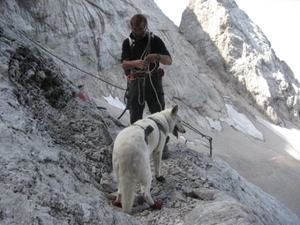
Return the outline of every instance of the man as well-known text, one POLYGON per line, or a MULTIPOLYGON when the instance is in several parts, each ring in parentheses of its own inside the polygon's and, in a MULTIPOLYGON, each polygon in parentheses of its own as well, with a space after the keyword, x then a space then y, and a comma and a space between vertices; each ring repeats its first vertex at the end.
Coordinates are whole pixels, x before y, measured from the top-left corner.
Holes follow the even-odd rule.
MULTIPOLYGON (((132 30, 130 37, 124 40, 122 47, 122 66, 125 71, 128 71, 129 87, 129 95, 128 99, 130 106, 130 123, 132 124, 143 117, 143 112, 146 101, 151 114, 164 110, 165 106, 164 94, 162 84, 162 77, 164 74, 163 70, 159 67, 160 63, 167 65, 172 65, 172 58, 164 43, 158 36, 151 34, 148 30, 148 22, 146 17, 141 14, 136 14, 131 19, 130 23, 132 30)), ((167 146, 165 146, 162 159, 165 159, 169 157, 169 152, 167 146)))

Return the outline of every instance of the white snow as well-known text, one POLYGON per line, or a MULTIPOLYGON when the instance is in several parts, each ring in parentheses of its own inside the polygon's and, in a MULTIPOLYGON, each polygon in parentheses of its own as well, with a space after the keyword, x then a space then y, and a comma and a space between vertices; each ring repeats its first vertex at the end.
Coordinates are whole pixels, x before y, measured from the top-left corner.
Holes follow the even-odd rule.
POLYGON ((118 97, 114 98, 110 95, 107 97, 103 96, 104 98, 109 104, 121 109, 124 110, 126 106, 120 101, 118 97))
POLYGON ((224 119, 221 119, 221 121, 225 122, 229 125, 233 127, 239 131, 245 134, 248 134, 255 138, 262 140, 264 140, 262 133, 257 129, 254 125, 245 115, 240 113, 236 111, 232 105, 226 104, 226 106, 229 117, 224 119))
POLYGON ((289 129, 278 126, 275 125, 259 117, 256 117, 259 122, 269 129, 275 133, 290 144, 296 151, 300 152, 300 140, 299 142, 300 135, 300 131, 295 129, 289 129))
POLYGON ((206 116, 206 121, 207 119, 211 127, 212 128, 220 132, 222 131, 222 126, 220 121, 219 120, 215 120, 211 118, 207 117, 206 116))

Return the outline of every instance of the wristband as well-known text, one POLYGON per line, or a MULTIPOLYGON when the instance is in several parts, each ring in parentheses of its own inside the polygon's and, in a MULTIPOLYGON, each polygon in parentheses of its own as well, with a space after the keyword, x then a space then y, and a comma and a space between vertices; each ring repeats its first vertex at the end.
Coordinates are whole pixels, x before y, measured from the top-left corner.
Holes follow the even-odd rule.
POLYGON ((162 58, 160 54, 157 54, 156 57, 156 61, 158 61, 158 63, 161 59, 162 58))

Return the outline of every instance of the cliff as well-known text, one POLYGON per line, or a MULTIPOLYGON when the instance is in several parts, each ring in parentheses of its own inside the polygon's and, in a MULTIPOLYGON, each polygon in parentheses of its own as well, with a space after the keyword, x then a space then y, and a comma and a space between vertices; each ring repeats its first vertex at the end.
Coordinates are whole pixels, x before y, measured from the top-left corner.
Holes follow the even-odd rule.
MULTIPOLYGON (((248 27, 251 22, 243 12, 239 11, 233 1, 191 1, 179 29, 157 8, 153 1, 55 1, 19 1, 5 0, 0 2, 0 46, 1 102, 0 141, 1 147, 0 162, 0 220, 2 224, 190 224, 198 223, 205 224, 300 224, 299 218, 281 202, 246 180, 226 163, 217 157, 209 158, 205 146, 196 152, 176 139, 171 141, 172 157, 164 163, 162 172, 168 181, 164 184, 153 183, 152 195, 165 201, 161 211, 151 211, 146 204, 136 204, 133 216, 126 215, 111 205, 111 199, 117 189, 112 177, 111 156, 111 147, 116 134, 128 124, 128 114, 120 121, 116 120, 114 113, 101 99, 109 94, 122 100, 126 81, 120 65, 121 43, 130 33, 129 20, 134 13, 145 13, 149 18, 149 29, 164 39, 175 63, 170 67, 165 67, 166 75, 164 79, 166 99, 179 105, 183 120, 207 132, 214 137, 214 150, 220 157, 225 147, 223 130, 217 131, 211 126, 211 120, 219 121, 225 130, 227 125, 220 122, 228 116, 227 104, 231 104, 240 110, 245 110, 252 119, 257 115, 289 127, 298 125, 297 111, 299 106, 298 85, 287 66, 278 59, 261 31, 252 23, 252 30, 248 27), (87 102, 78 98, 79 88, 83 83, 87 102), (264 58, 269 55, 268 66, 264 67, 258 59, 264 58), (205 20, 199 16, 209 12, 218 16, 205 15, 215 20, 205 20), (270 85, 260 89, 254 79, 270 85), (109 110, 103 110, 99 104, 103 104, 109 110), (284 83, 289 87, 278 90, 284 83), (241 57, 249 63, 239 61, 241 57), (292 99, 293 104, 286 104, 292 99), (267 73, 261 72, 267 68, 267 73)), ((244 134, 249 141, 257 143, 255 138, 244 134)), ((190 140, 197 137, 191 134, 185 138, 190 140)), ((266 139, 257 141, 269 146, 266 139)), ((298 168, 287 168, 289 174, 298 168)), ((288 176, 288 183, 294 176, 288 176)))

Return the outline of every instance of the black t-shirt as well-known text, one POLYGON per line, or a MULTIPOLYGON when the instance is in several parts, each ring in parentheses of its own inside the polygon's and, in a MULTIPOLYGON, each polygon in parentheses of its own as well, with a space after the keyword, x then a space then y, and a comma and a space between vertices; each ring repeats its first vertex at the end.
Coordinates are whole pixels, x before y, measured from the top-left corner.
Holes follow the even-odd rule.
MULTIPOLYGON (((131 33, 130 35, 131 40, 132 38, 132 50, 130 46, 129 38, 125 39, 122 46, 122 61, 125 60, 134 60, 141 59, 142 54, 143 55, 144 51, 147 51, 148 37, 147 33, 144 38, 139 40, 135 39, 131 33)), ((167 55, 171 56, 165 45, 163 41, 157 36, 151 33, 150 38, 151 38, 150 43, 151 47, 151 52, 147 54, 153 53, 156 54, 167 55)), ((151 63, 150 66, 150 70, 154 70, 155 63, 151 63)), ((156 63, 157 66, 156 69, 159 67, 159 63, 156 63)))

